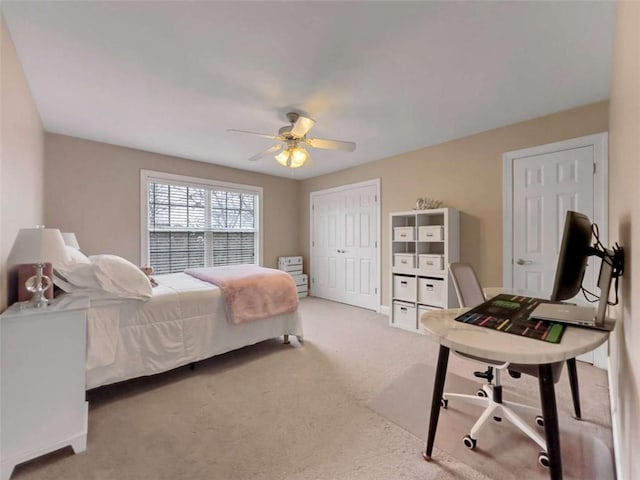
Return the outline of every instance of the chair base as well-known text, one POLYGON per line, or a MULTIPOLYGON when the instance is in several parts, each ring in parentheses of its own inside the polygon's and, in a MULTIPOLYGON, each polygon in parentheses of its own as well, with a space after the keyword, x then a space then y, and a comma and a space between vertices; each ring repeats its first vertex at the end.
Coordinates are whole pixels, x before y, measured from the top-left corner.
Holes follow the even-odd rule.
POLYGON ((493 418, 500 419, 505 418, 518 428, 537 444, 546 452, 547 448, 545 439, 526 423, 514 410, 514 408, 535 413, 536 418, 540 416, 540 412, 538 408, 527 405, 509 401, 503 401, 499 402, 494 399, 493 385, 483 385, 482 389, 486 394, 486 396, 451 393, 443 393, 443 399, 446 405, 449 399, 458 399, 466 401, 474 405, 480 406, 485 408, 485 410, 470 430, 470 437, 475 443, 481 430, 488 421, 493 418))

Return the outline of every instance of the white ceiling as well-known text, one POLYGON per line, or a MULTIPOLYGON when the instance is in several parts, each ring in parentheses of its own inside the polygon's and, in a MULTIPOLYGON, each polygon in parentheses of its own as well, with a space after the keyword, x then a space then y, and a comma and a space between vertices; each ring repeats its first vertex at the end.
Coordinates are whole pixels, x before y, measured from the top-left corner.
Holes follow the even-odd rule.
POLYGON ((342 169, 531 118, 604 99, 609 97, 615 5, 611 2, 52 2, 3 2, 2 9, 46 130, 63 134, 249 170, 302 179, 342 169), (290 110, 301 112, 318 121, 309 136, 354 141, 358 147, 354 153, 312 150, 313 164, 294 171, 280 166, 271 156, 254 163, 245 159, 273 144, 267 139, 228 133, 225 129, 234 128, 275 134, 290 110))

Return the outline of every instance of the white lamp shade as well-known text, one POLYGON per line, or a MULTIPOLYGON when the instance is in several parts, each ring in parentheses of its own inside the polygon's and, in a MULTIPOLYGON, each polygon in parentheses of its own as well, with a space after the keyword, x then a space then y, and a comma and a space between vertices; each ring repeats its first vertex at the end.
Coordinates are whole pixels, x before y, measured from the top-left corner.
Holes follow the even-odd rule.
POLYGON ((66 263, 68 259, 65 249, 65 244, 61 232, 57 229, 50 229, 42 227, 23 229, 19 231, 9 256, 9 262, 14 265, 21 264, 52 263, 66 263))
POLYGON ((80 250, 80 247, 76 237, 74 233, 69 232, 65 233, 63 231, 62 235, 65 245, 69 246, 75 249, 80 250))

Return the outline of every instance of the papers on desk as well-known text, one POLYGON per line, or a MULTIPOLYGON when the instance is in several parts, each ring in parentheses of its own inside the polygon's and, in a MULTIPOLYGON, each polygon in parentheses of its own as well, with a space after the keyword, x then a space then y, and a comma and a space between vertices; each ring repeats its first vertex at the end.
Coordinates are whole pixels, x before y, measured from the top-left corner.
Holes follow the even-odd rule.
POLYGON ((559 323, 530 318, 530 313, 541 303, 549 302, 547 300, 510 294, 501 294, 459 316, 455 320, 460 322, 501 331, 507 333, 524 336, 553 343, 559 343, 565 330, 565 326, 559 323))

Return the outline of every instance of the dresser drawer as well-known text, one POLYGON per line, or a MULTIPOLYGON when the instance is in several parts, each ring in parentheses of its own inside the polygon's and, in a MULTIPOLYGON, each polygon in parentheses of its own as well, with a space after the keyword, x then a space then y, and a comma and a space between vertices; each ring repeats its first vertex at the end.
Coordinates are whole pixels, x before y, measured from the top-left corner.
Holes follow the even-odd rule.
POLYGON ((416 282, 416 278, 412 276, 398 275, 393 275, 393 297, 394 299, 410 301, 415 303, 417 295, 416 282))

